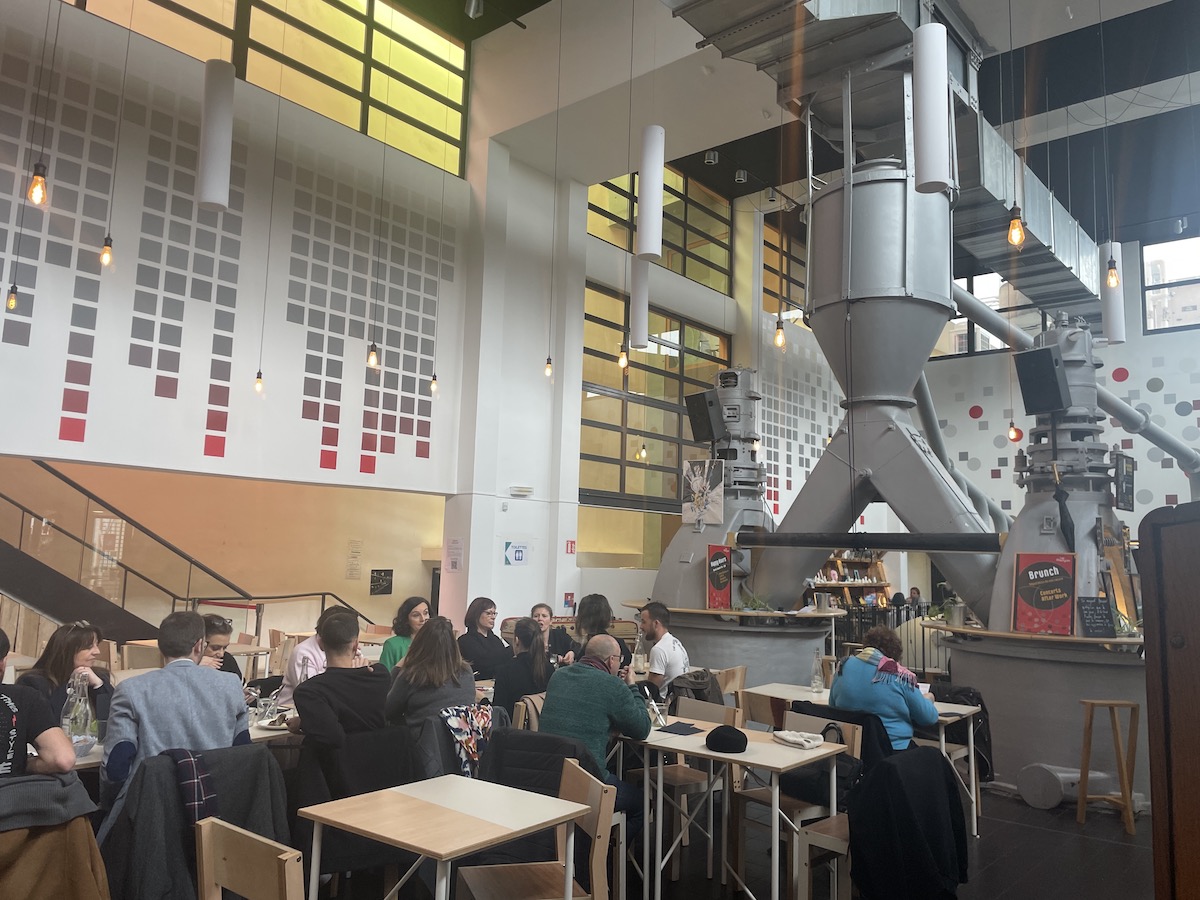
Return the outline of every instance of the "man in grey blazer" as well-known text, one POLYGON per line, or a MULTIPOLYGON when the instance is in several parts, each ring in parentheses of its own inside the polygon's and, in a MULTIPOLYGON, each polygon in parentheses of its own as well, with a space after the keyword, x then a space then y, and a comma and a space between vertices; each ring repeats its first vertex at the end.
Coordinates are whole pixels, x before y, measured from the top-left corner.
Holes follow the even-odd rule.
POLYGON ((194 612, 176 612, 167 616, 160 625, 158 647, 164 658, 164 667, 120 682, 112 696, 101 770, 104 799, 109 800, 120 791, 141 761, 167 749, 208 750, 249 743, 247 710, 240 681, 235 675, 197 664, 205 650, 205 625, 202 617, 194 612))

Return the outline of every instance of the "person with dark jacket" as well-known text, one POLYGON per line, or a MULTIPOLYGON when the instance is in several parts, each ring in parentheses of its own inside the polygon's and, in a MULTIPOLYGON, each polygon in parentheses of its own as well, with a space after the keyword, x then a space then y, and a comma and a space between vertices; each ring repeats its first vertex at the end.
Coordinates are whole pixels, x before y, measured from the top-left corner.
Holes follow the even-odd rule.
POLYGON ((205 624, 205 649, 199 664, 234 675, 242 682, 243 674, 234 656, 227 651, 232 639, 232 623, 229 619, 213 614, 207 614, 203 616, 205 624))
POLYGON ((46 775, 69 772, 75 766, 75 754, 70 740, 62 729, 58 727, 58 718, 52 713, 46 700, 37 690, 21 685, 2 684, 2 680, 11 643, 6 633, 0 629, 0 733, 4 739, 0 741, 0 777, 17 776, 28 774, 46 775), (27 747, 31 743, 39 753, 37 757, 27 758, 27 747))
POLYGON ((519 697, 544 692, 552 672, 544 642, 543 633, 533 618, 522 618, 515 623, 513 648, 515 653, 512 657, 499 665, 496 671, 493 705, 505 708, 511 717, 519 697))
POLYGON ((511 651, 502 639, 494 631, 497 612, 495 603, 488 597, 476 597, 469 606, 464 621, 466 631, 458 639, 458 646, 461 656, 470 666, 476 677, 484 679, 493 678, 498 665, 512 656, 511 651))
POLYGON ((446 707, 471 705, 476 702, 475 682, 470 667, 463 659, 454 638, 452 623, 443 617, 432 617, 416 635, 406 656, 404 666, 393 670, 394 678, 385 702, 385 716, 388 723, 418 727, 423 720, 435 717, 446 707))
POLYGON ((549 654, 558 657, 558 664, 566 665, 574 662, 574 655, 573 642, 567 629, 562 626, 552 626, 553 612, 549 604, 545 603, 537 603, 531 609, 530 617, 538 624, 541 631, 549 654))
MULTIPOLYGON (((584 648, 590 639, 598 635, 608 635, 608 630, 614 618, 609 600, 602 594, 588 594, 579 601, 576 617, 576 630, 579 640, 573 646, 576 660, 582 657, 584 648)), ((613 637, 617 643, 621 658, 620 669, 625 670, 631 665, 632 655, 624 641, 613 637)))
POLYGON ((44 650, 31 669, 22 674, 16 683, 36 690, 47 700, 56 719, 61 717, 72 676, 79 671, 85 673, 89 684, 88 691, 93 713, 97 720, 107 720, 113 689, 107 670, 96 667, 103 635, 99 628, 82 621, 59 626, 51 635, 44 650))
POLYGON ((297 715, 288 720, 289 731, 305 735, 305 743, 335 749, 344 746, 347 734, 385 727, 384 709, 391 683, 390 673, 381 665, 361 665, 356 662, 359 642, 358 621, 352 616, 333 616, 326 620, 316 633, 327 662, 327 670, 299 684, 293 695, 297 715))

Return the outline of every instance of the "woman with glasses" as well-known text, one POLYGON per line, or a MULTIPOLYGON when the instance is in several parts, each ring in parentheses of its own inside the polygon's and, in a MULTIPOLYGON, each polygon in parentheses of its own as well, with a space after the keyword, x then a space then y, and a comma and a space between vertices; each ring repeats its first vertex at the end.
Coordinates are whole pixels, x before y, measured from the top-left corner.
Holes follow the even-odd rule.
POLYGON ((415 636, 430 618, 429 603, 423 597, 415 596, 406 599, 399 608, 392 624, 393 636, 383 643, 380 662, 389 672, 403 661, 415 636))
POLYGON ((227 652, 232 638, 232 623, 229 619, 213 614, 207 614, 203 617, 205 628, 205 650, 199 664, 225 672, 235 674, 241 681, 243 677, 240 667, 233 656, 227 652))
POLYGON ((87 678, 90 704, 96 720, 106 720, 113 690, 108 671, 95 665, 100 655, 100 641, 104 639, 101 630, 84 621, 60 626, 50 637, 43 652, 33 667, 19 678, 17 683, 35 689, 46 697, 56 718, 61 717, 72 676, 77 672, 83 672, 87 678))
POLYGON ((458 638, 458 647, 463 659, 467 661, 478 678, 490 679, 494 677, 497 667, 513 655, 505 643, 494 631, 497 613, 496 605, 490 598, 477 597, 469 605, 464 622, 467 631, 458 638))

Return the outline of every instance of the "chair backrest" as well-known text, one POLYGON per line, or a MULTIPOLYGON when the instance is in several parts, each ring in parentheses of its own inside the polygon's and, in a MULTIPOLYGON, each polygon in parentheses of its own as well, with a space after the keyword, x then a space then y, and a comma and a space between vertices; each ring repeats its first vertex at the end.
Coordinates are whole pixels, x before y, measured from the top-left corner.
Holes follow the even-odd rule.
POLYGON ((603 782, 584 771, 575 759, 564 759, 558 798, 589 806, 589 811, 573 823, 568 823, 558 829, 558 860, 565 863, 565 846, 566 828, 578 826, 591 838, 591 846, 588 864, 591 882, 591 897, 595 900, 608 900, 608 883, 607 862, 616 796, 616 788, 603 782))
POLYGON ((123 668, 110 673, 111 682, 115 686, 131 678, 151 672, 160 667, 154 668, 123 668))
POLYGON ((787 709, 787 702, 780 699, 746 691, 738 691, 735 695, 737 707, 744 711, 745 722, 754 722, 766 725, 772 728, 782 728, 783 717, 787 709))
POLYGON ((687 697, 679 698, 676 711, 677 716, 705 722, 729 725, 741 728, 744 718, 744 712, 739 708, 726 706, 694 699, 687 697))
POLYGON ((283 642, 285 638, 285 632, 280 629, 275 629, 273 628, 268 630, 268 634, 269 642, 268 646, 272 649, 278 648, 283 642))
POLYGON ((363 633, 379 635, 392 635, 393 631, 392 626, 387 624, 376 624, 366 624, 362 629, 363 633))
POLYGON ((535 694, 522 696, 514 705, 513 727, 531 731, 538 731, 540 716, 546 697, 545 691, 535 694))
POLYGON ((862 745, 862 727, 855 724, 837 721, 830 718, 787 711, 784 717, 784 729, 790 731, 799 731, 814 734, 821 734, 829 723, 834 723, 841 731, 849 755, 861 759, 862 745))
POLYGON ((278 647, 273 650, 270 659, 269 675, 284 675, 289 658, 299 640, 296 636, 286 636, 278 647))
POLYGON ((823 706, 807 701, 794 701, 791 706, 792 711, 828 721, 858 725, 862 730, 860 741, 861 747, 860 759, 862 760, 864 774, 868 771, 879 761, 891 755, 893 751, 889 736, 879 716, 869 712, 846 710, 823 706))
POLYGON ((111 671, 119 669, 122 663, 120 651, 115 641, 109 640, 102 640, 99 645, 101 654, 97 662, 111 671))
POLYGON ((744 689, 747 672, 747 666, 735 666, 713 671, 723 694, 733 694, 744 689))
POLYGON ((231 637, 231 643, 253 646, 258 646, 258 637, 253 634, 245 632, 235 632, 231 637))
POLYGON ((162 668, 162 657, 157 647, 150 647, 126 643, 121 648, 122 669, 137 669, 162 668))
POLYGON ((221 900, 223 887, 249 900, 303 900, 304 892, 302 854, 298 851, 216 818, 208 818, 196 823, 198 900, 221 900))

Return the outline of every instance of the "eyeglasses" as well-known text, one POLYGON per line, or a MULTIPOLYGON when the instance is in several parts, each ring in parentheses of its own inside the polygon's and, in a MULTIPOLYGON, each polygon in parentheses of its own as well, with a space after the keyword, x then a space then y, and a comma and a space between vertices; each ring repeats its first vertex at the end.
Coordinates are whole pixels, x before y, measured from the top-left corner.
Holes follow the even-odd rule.
POLYGON ((485 611, 480 614, 482 616, 493 616, 497 615, 497 609, 491 609, 485 611))

